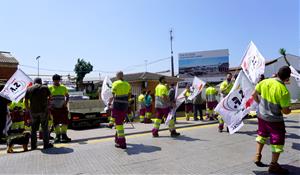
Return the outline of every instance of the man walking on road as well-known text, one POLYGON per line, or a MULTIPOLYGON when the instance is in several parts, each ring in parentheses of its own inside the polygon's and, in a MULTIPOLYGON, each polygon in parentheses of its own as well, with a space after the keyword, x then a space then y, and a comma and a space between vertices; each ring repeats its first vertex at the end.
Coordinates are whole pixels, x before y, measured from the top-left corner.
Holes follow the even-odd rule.
POLYGON ((279 69, 277 78, 272 78, 266 79, 257 84, 254 91, 253 96, 256 102, 259 103, 258 126, 258 135, 256 139, 257 143, 257 150, 256 155, 254 161, 259 166, 264 165, 260 162, 262 157, 261 153, 265 143, 268 137, 270 137, 270 141, 272 154, 272 161, 269 166, 269 173, 284 174, 289 172, 288 170, 283 168, 278 164, 278 160, 280 155, 283 151, 285 140, 285 135, 286 131, 283 116, 283 114, 288 114, 291 112, 290 105, 290 101, 291 99, 290 94, 285 84, 285 83, 289 81, 291 71, 288 66, 284 66, 279 69))
MULTIPOLYGON (((166 118, 168 115, 170 109, 169 108, 168 89, 165 85, 166 84, 165 79, 165 77, 160 77, 159 80, 159 84, 156 86, 155 91, 155 102, 156 114, 156 118, 154 122, 154 126, 152 130, 152 133, 153 137, 159 137, 158 131, 163 118, 166 118)), ((176 137, 180 135, 181 134, 176 132, 174 119, 171 119, 169 123, 169 130, 171 134, 171 137, 176 137)))
POLYGON ((128 110, 128 99, 130 98, 131 92, 131 88, 130 84, 126 81, 123 80, 123 72, 118 72, 116 76, 117 77, 117 81, 113 82, 112 86, 112 90, 113 96, 109 101, 109 107, 113 101, 112 112, 112 116, 115 120, 116 125, 115 146, 115 147, 123 149, 127 148, 125 137, 124 128, 123 124, 128 110))
POLYGON ((44 149, 52 148, 53 146, 49 141, 48 119, 49 115, 48 114, 48 101, 51 94, 47 86, 42 85, 42 81, 41 78, 37 78, 34 80, 34 84, 33 86, 28 88, 26 93, 25 96, 25 106, 28 111, 30 111, 32 124, 31 129, 32 129, 31 136, 31 150, 33 150, 37 148, 37 131, 39 130, 40 124, 43 132, 43 137, 44 149), (29 104, 30 101, 30 106, 29 104))

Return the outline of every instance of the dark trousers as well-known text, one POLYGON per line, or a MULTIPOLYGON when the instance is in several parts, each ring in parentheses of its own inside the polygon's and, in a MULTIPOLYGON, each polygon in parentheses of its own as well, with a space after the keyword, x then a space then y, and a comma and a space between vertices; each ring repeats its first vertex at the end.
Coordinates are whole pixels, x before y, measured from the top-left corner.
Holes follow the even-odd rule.
POLYGON ((7 114, 5 113, 0 112, 0 138, 4 137, 3 130, 5 129, 6 125, 6 118, 7 114))
POLYGON ((44 145, 48 145, 49 143, 49 138, 48 121, 48 113, 46 112, 44 113, 31 113, 32 119, 32 126, 31 141, 31 145, 32 147, 36 147, 37 141, 37 131, 39 130, 40 124, 43 132, 43 139, 44 145))
POLYGON ((201 104, 194 104, 193 107, 194 115, 194 119, 198 118, 198 112, 199 110, 200 118, 201 119, 203 119, 203 115, 202 108, 201 104))

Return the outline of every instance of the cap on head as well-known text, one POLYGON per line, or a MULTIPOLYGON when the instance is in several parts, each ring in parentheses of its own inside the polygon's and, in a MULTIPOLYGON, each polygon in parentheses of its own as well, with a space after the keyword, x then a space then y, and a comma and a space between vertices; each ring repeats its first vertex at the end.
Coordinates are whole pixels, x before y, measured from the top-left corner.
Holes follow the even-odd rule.
POLYGON ((53 81, 56 80, 61 80, 61 76, 57 74, 53 75, 52 79, 53 81))
POLYGON ((40 78, 35 78, 34 80, 34 84, 42 84, 42 79, 40 78))

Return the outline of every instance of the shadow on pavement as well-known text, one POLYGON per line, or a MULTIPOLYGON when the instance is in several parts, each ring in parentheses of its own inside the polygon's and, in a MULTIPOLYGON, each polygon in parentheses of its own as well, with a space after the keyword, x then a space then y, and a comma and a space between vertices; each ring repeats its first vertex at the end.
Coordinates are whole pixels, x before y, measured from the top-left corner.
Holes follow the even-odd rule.
MULTIPOLYGON (((289 175, 299 175, 300 173, 300 167, 293 166, 291 165, 282 165, 282 167, 288 169, 289 171, 289 175)), ((253 171, 254 174, 259 175, 270 175, 268 172, 268 168, 266 168, 266 171, 253 171)))
POLYGON ((245 134, 251 136, 257 136, 257 131, 239 131, 235 133, 240 134, 245 134))
POLYGON ((290 123, 299 123, 299 121, 291 120, 284 120, 285 122, 290 123))
POLYGON ((177 137, 164 136, 160 136, 157 138, 170 138, 174 140, 178 140, 190 142, 195 141, 207 141, 209 140, 204 140, 196 138, 192 138, 184 135, 181 135, 177 137))
POLYGON ((197 138, 193 138, 183 135, 181 135, 177 137, 173 137, 174 140, 178 140, 190 142, 195 141, 208 141, 206 140, 202 140, 197 138))
POLYGON ((300 139, 300 136, 296 134, 292 133, 288 133, 287 135, 286 133, 286 138, 295 139, 300 139))
POLYGON ((286 128, 299 129, 300 129, 300 126, 285 126, 286 128))
POLYGON ((70 148, 67 148, 63 147, 59 148, 53 147, 55 148, 45 149, 41 150, 42 153, 52 155, 64 154, 68 154, 74 152, 74 150, 70 148))
POLYGON ((244 124, 249 124, 258 125, 258 122, 257 121, 249 120, 243 120, 244 124))
POLYGON ((127 144, 127 148, 126 151, 128 155, 135 155, 143 153, 152 153, 157 151, 161 151, 161 148, 160 147, 147 145, 141 144, 127 144))
POLYGON ((293 143, 292 145, 292 149, 294 149, 300 151, 300 143, 293 143))

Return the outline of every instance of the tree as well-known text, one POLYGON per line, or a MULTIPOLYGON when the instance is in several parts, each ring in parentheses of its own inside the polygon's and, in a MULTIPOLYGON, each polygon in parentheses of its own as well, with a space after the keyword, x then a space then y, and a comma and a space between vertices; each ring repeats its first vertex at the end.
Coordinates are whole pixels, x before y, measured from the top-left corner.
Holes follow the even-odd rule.
POLYGON ((280 48, 279 53, 280 51, 280 53, 284 58, 286 62, 288 65, 289 67, 290 65, 290 64, 286 57, 286 50, 284 48, 280 48))
POLYGON ((83 80, 86 74, 91 73, 89 72, 93 71, 93 66, 89 63, 91 62, 87 62, 83 59, 78 58, 77 63, 75 66, 74 70, 77 76, 76 79, 76 88, 78 89, 79 85, 81 87, 83 80))

